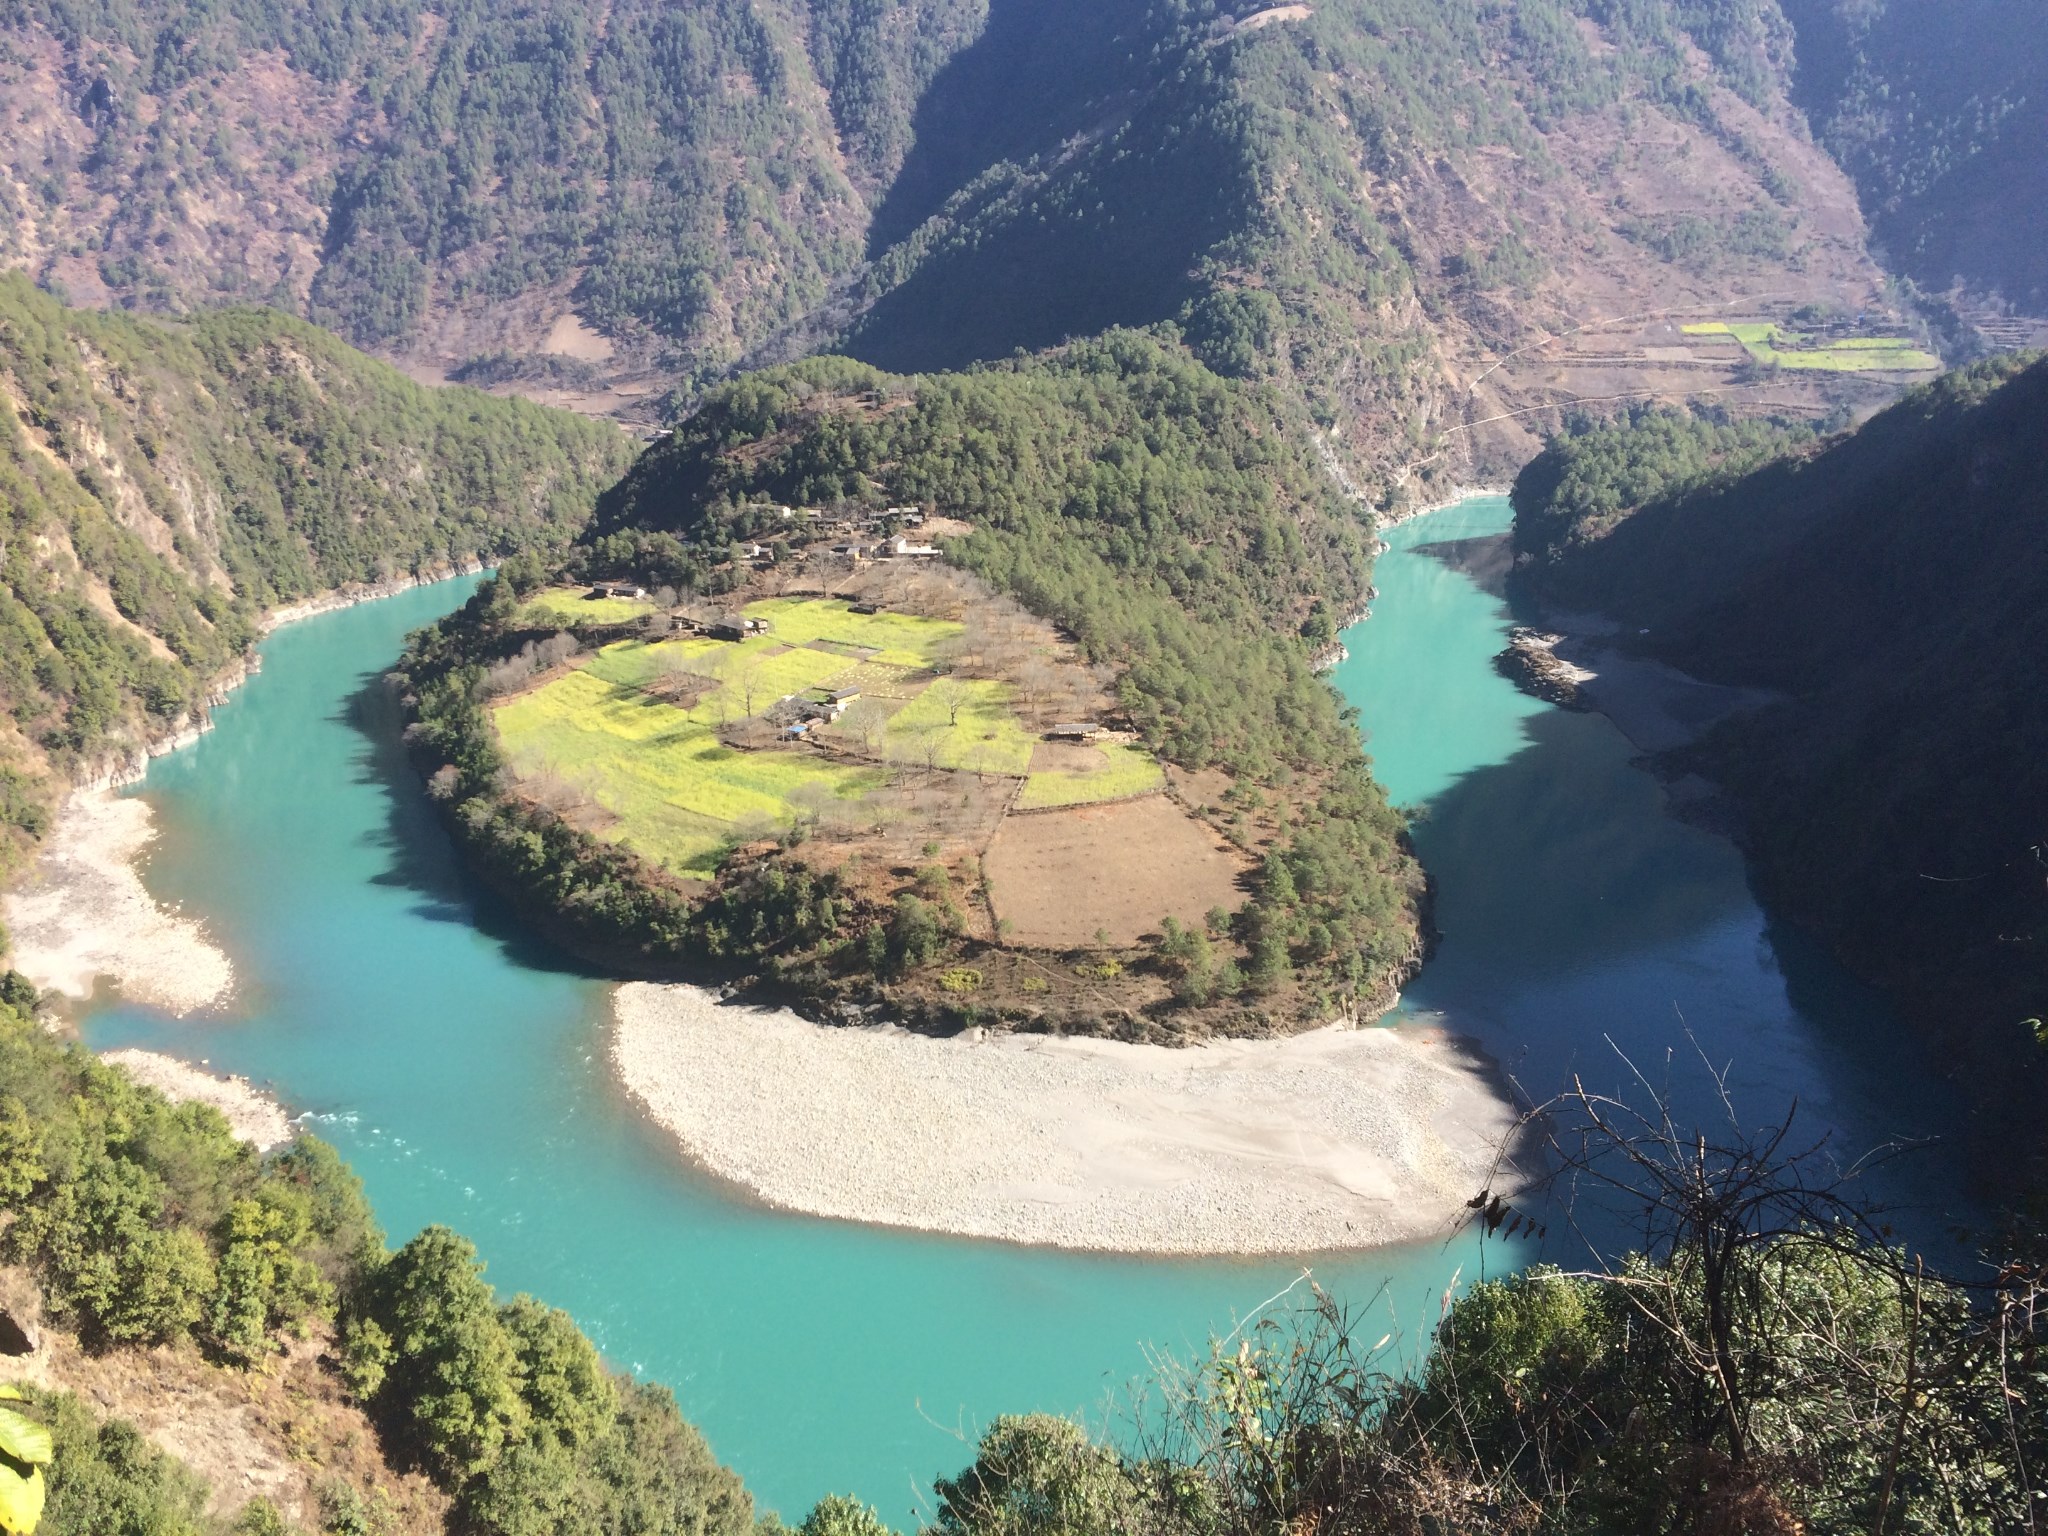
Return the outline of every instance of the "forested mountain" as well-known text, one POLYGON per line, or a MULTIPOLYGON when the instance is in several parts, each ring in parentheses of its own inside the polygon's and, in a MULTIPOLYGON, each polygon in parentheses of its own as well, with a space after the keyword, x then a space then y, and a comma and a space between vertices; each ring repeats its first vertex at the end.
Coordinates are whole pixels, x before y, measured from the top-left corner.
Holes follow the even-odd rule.
POLYGON ((397 0, 374 7, 149 0, 116 7, 36 2, 0 30, 0 106, 15 124, 0 177, 0 252, 84 302, 180 309, 233 298, 277 301, 418 367, 531 387, 576 387, 598 408, 632 408, 602 381, 699 386, 734 366, 839 345, 892 370, 952 368, 1120 325, 1176 319, 1215 367, 1270 376, 1306 399, 1352 465, 1385 481, 1523 456, 1529 445, 1507 415, 1575 394, 1703 387, 1699 374, 1634 355, 1581 374, 1493 366, 1506 355, 1596 317, 1717 308, 1761 296, 1856 314, 1883 302, 1852 191, 1786 98, 1794 34, 1774 2, 1741 7, 1607 0, 1338 0, 1261 8, 1201 0, 723 0, 710 4, 397 0))
POLYGON ((1708 680, 1777 689, 1784 701, 1729 721, 1686 758, 1728 788, 1740 810, 1753 869, 1773 907, 1822 935, 1857 972, 1894 990, 1986 1115, 1986 1169, 2002 1182, 2040 1177, 2044 1147, 2037 1104, 2047 1078, 2036 1021, 2048 1015, 2048 911, 2043 860, 2048 841, 2048 522, 2048 361, 2002 358, 1975 365, 1916 391, 1854 433, 1768 459, 1718 426, 1667 419, 1591 428, 1551 445, 1516 484, 1517 539, 1537 591, 1570 607, 1597 608, 1646 633, 1631 642, 1708 680))
POLYGON ((51 780, 105 765, 193 716, 219 673, 242 657, 263 608, 340 587, 566 541, 581 527, 595 493, 625 468, 632 446, 616 427, 469 390, 428 391, 307 324, 269 311, 221 311, 173 325, 65 309, 18 274, 0 277, 0 691, 8 715, 0 739, 9 863, 44 824, 51 780))
POLYGON ((1798 33, 1796 95, 1824 144, 1856 179, 1873 232, 1889 261, 1934 292, 1956 283, 1997 293, 2036 316, 2048 310, 2048 31, 2031 0, 1781 0, 1798 33))

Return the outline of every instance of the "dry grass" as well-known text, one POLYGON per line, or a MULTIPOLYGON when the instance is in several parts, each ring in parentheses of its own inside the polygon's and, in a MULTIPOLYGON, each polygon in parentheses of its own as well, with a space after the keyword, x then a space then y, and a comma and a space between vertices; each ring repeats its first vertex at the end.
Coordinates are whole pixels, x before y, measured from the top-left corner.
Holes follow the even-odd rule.
POLYGON ((995 911, 1012 943, 1063 950, 1094 944, 1099 929, 1110 945, 1129 946, 1156 928, 1164 915, 1197 925, 1212 906, 1235 910, 1245 897, 1237 882, 1245 866, 1239 855, 1167 797, 1149 796, 1117 803, 1006 818, 984 857, 995 911))

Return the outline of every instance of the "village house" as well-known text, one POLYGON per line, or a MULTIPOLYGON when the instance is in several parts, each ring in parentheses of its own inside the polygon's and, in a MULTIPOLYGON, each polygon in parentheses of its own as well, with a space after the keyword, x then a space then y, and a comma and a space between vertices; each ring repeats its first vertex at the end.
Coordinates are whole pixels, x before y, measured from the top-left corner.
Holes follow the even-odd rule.
POLYGON ((887 542, 885 548, 888 554, 896 557, 913 558, 925 558, 936 557, 940 552, 936 546, 916 543, 900 534, 887 542))
POLYGON ((807 690, 798 697, 812 715, 836 722, 852 703, 860 699, 861 691, 857 686, 835 690, 820 688, 807 690))
POLYGON ((767 620, 737 615, 728 615, 710 621, 704 628, 704 632, 712 639, 735 642, 768 632, 771 626, 767 620))
POLYGON ((645 588, 635 583, 624 581, 599 581, 594 584, 588 595, 591 599, 612 598, 641 599, 647 595, 645 588))
POLYGON ((1107 734, 1106 728, 1097 722, 1063 722, 1052 725, 1045 733, 1046 740, 1062 742, 1092 743, 1099 740, 1107 734))
POLYGON ((831 553, 836 556, 845 558, 857 564, 866 558, 869 552, 868 547, 856 542, 844 542, 831 546, 831 553))

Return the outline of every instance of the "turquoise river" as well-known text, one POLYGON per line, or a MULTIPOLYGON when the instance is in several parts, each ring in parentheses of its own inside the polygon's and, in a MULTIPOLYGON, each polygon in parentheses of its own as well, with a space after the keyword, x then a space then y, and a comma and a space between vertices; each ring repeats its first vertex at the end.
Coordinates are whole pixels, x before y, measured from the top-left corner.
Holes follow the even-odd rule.
MULTIPOLYGON (((203 918, 238 966, 239 994, 225 1017, 179 1022, 115 1003, 89 1009, 82 1026, 91 1044, 155 1047, 269 1084, 354 1163, 394 1240, 439 1221, 473 1237, 501 1291, 526 1290, 571 1311, 617 1364, 666 1383, 763 1503, 795 1518, 825 1491, 857 1492, 900 1525, 928 1509, 931 1478, 965 1464, 976 1429, 998 1413, 1046 1408, 1116 1422, 1115 1398, 1161 1351, 1187 1357, 1312 1267, 1318 1281, 1357 1305, 1379 1307, 1413 1350, 1447 1285, 1527 1259, 1525 1250, 1468 1239, 1297 1262, 1166 1262, 1068 1254, 883 1231, 756 1210, 695 1176, 623 1100, 606 1067, 607 986, 521 935, 466 885, 403 757, 379 676, 409 630, 460 603, 472 584, 451 581, 294 624, 265 642, 263 671, 217 712, 217 730, 154 764, 143 787, 162 832, 144 874, 155 895, 203 918)), ((1517 693, 1489 667, 1510 619, 1501 601, 1422 545, 1503 531, 1506 501, 1480 497, 1392 529, 1374 619, 1353 629, 1334 683, 1361 709, 1376 770, 1399 803, 1427 808, 1416 839, 1440 886, 1441 951, 1402 1005, 1476 1038, 1533 1094, 1551 1091, 1574 1069, 1605 1085, 1620 1081, 1618 1046, 1651 1071, 1696 1081, 1696 1052, 1735 1068, 1729 1086, 1747 1114, 1772 1116, 1794 1096, 1855 1147, 1934 1112, 1896 1099, 1898 1052, 1882 1010, 1760 913, 1729 844, 1666 817, 1659 788, 1604 719, 1552 710, 1517 693)))

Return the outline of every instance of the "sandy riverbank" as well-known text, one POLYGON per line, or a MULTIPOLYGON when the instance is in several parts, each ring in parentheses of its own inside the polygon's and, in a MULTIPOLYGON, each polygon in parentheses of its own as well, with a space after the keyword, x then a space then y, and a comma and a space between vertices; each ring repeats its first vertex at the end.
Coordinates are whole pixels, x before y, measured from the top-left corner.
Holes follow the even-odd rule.
POLYGON ((236 1136, 265 1153, 290 1142, 295 1135, 289 1117, 281 1104, 242 1077, 217 1075, 167 1055, 133 1048, 104 1052, 102 1059, 127 1071, 132 1077, 176 1103, 193 1102, 207 1103, 222 1113, 236 1136))
POLYGON ((732 1008, 697 987, 630 983, 616 991, 612 1058, 624 1085, 700 1166, 778 1208, 884 1225, 1068 1248, 1163 1254, 1305 1252, 1377 1245, 1446 1232, 1481 1186, 1505 1187, 1491 1169, 1516 1116, 1479 1065, 1446 1040, 1390 1030, 1330 1028, 1282 1041, 1230 1041, 1181 1050, 1111 1041, 1001 1034, 940 1040, 891 1028, 819 1027, 789 1012, 732 1008))
POLYGON ((76 790, 66 802, 25 883, 5 897, 6 922, 13 941, 13 965, 38 985, 80 999, 89 997, 99 976, 113 977, 125 997, 183 1015, 224 1002, 233 986, 233 966, 199 923, 160 906, 145 888, 133 864, 155 834, 149 806, 139 799, 118 798, 106 789, 76 790))

